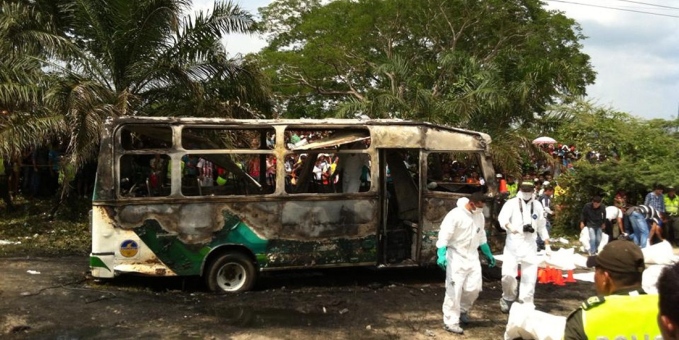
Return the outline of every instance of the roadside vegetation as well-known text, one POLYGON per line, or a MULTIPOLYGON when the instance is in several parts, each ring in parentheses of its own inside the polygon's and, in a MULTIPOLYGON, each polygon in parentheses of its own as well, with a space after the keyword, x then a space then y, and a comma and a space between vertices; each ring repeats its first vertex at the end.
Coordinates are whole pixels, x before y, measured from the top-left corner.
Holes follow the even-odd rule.
POLYGON ((57 256, 75 255, 88 256, 91 246, 91 236, 88 222, 92 202, 88 199, 77 199, 70 201, 68 207, 64 206, 57 211, 51 219, 49 212, 56 203, 52 200, 43 200, 39 199, 27 200, 20 197, 15 202, 17 210, 11 213, 4 209, 0 209, 0 256, 7 257, 57 256))
MULTIPOLYGON (((438 1, 382 0, 335 1, 303 0, 276 0, 260 10, 261 20, 240 8, 235 1, 217 1, 209 11, 193 12, 191 0, 111 0, 9 0, 0 4, 0 155, 5 161, 36 148, 62 144, 64 160, 76 170, 97 157, 102 126, 109 118, 121 116, 271 118, 359 117, 422 120, 485 132, 494 139, 490 149, 497 172, 519 174, 524 163, 535 159, 550 160, 550 156, 530 143, 533 138, 546 135, 575 146, 583 153, 595 150, 606 158, 596 164, 581 160, 558 181, 567 193, 558 203, 565 206, 554 228, 564 235, 577 234, 576 222, 582 205, 595 193, 609 197, 618 189, 628 190, 632 198, 641 197, 653 184, 676 185, 679 142, 677 121, 639 119, 625 113, 583 102, 587 86, 594 83, 596 74, 581 46, 585 38, 578 23, 559 12, 547 10, 539 0, 438 1), (235 33, 250 34, 258 32, 268 34, 268 44, 262 51, 247 56, 229 55, 223 45, 224 38, 235 33)), ((53 201, 17 199, 18 212, 0 211, 0 239, 20 243, 0 246, 0 255, 67 253, 88 253, 87 200, 67 200, 52 217, 53 201)))

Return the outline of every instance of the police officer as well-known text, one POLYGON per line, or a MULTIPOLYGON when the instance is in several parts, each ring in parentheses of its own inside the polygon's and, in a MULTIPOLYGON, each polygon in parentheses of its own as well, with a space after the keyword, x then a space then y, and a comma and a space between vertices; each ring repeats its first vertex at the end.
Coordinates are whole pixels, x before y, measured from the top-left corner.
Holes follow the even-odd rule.
POLYGON ((509 174, 508 176, 507 174, 507 181, 506 186, 508 194, 508 198, 513 198, 517 196, 518 190, 518 184, 515 180, 515 178, 513 175, 509 174))
POLYGON ((665 226, 663 226, 664 237, 670 242, 679 245, 679 196, 676 195, 676 189, 671 186, 666 188, 668 193, 664 196, 664 200, 667 218, 667 222, 665 226))
POLYGON ((641 289, 642 274, 645 267, 643 255, 640 248, 631 241, 623 240, 609 242, 598 255, 590 257, 587 262, 588 267, 595 267, 595 286, 598 295, 590 298, 568 316, 565 327, 564 340, 589 339, 663 339, 657 323, 658 307, 658 295, 648 295, 641 289))

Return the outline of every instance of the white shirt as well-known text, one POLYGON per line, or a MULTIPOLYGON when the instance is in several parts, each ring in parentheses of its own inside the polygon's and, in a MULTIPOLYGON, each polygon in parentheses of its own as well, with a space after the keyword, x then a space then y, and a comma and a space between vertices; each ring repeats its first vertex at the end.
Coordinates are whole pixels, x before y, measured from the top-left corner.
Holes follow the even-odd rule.
POLYGON ((622 210, 615 206, 608 206, 605 208, 606 214, 606 219, 611 220, 616 220, 623 217, 623 215, 622 210))

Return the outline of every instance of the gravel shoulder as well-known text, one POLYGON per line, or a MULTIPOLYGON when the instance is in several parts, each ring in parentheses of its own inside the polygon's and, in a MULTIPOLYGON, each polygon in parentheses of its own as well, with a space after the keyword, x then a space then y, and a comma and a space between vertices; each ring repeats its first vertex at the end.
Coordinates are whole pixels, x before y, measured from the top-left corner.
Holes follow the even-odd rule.
MULTIPOLYGON (((116 338, 277 339, 428 339, 453 337, 442 330, 443 273, 437 269, 342 269, 317 271, 285 272, 263 276, 254 291, 240 294, 218 295, 207 292, 199 278, 158 278, 127 276, 105 281, 96 281, 87 276, 88 266, 87 257, 45 257, 41 258, 0 258, 0 336, 21 339, 112 339, 116 338)), ((499 312, 498 302, 501 292, 500 281, 487 281, 471 314, 473 321, 465 330, 464 339, 501 339, 508 317, 499 312)), ((595 291, 589 282, 578 282, 565 286, 537 285, 536 304, 539 310, 565 316, 595 291)))

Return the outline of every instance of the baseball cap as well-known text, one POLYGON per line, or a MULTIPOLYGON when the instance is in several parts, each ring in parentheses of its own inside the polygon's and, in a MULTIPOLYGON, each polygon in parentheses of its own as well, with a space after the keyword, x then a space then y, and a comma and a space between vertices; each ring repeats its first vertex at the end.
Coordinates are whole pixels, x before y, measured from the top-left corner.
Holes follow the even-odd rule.
POLYGON ((598 255, 588 257, 587 262, 587 267, 600 267, 606 270, 618 273, 641 273, 645 270, 644 257, 640 248, 631 241, 623 240, 617 240, 606 244, 602 250, 598 255))
POLYGON ((531 191, 533 190, 535 186, 533 182, 531 181, 522 181, 520 185, 520 190, 526 190, 531 191))

